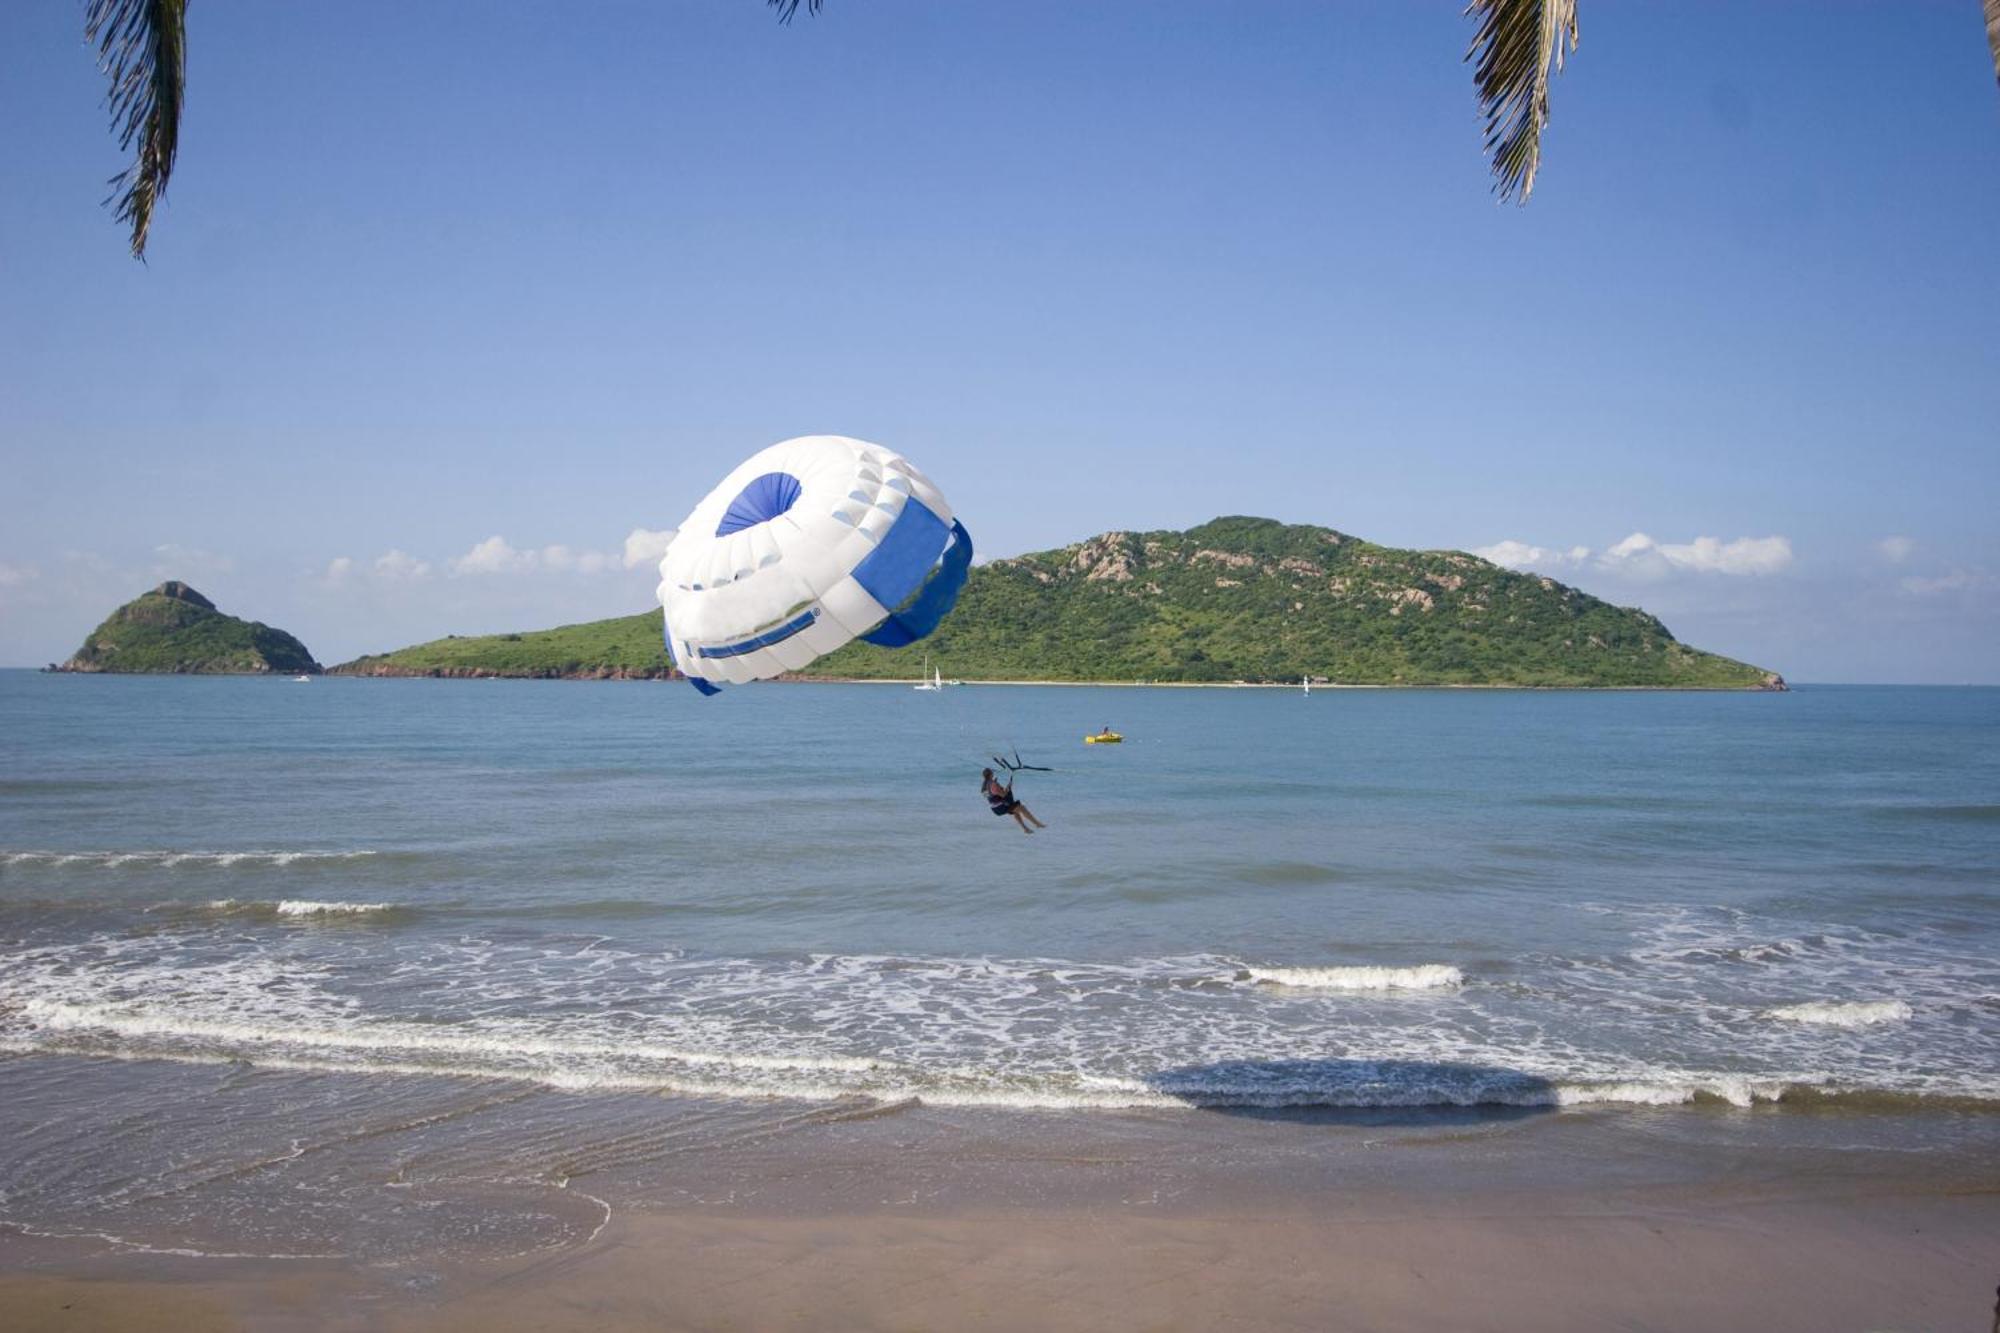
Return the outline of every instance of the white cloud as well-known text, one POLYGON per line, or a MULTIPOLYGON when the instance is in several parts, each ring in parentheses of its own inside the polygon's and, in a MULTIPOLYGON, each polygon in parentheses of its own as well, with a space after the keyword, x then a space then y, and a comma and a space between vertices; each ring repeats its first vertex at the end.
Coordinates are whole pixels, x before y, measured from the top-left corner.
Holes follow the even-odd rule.
POLYGON ((623 565, 628 569, 657 565, 664 555, 668 546, 678 533, 676 529, 654 530, 635 528, 629 533, 624 542, 623 565))
POLYGON ((12 587, 22 585, 39 577, 40 571, 34 564, 18 565, 0 562, 0 587, 12 587))
POLYGON ((1554 573, 1590 568, 1602 573, 1655 580, 1679 573, 1754 575, 1774 573, 1789 567, 1795 557, 1789 540, 1781 535, 1759 538, 1745 537, 1726 542, 1714 537, 1698 537, 1687 543, 1663 543, 1642 532, 1635 532, 1608 548, 1595 554, 1588 546, 1553 547, 1511 539, 1472 549, 1470 553, 1506 568, 1554 573))
POLYGON ((319 581, 330 586, 343 586, 363 580, 379 582, 406 582, 427 578, 433 570, 431 563, 413 557, 399 549, 392 549, 365 565, 348 556, 338 557, 329 562, 319 581))
POLYGON ((474 545, 463 555, 450 560, 449 566, 453 575, 508 575, 546 572, 597 575, 618 570, 622 562, 616 553, 591 550, 577 550, 561 544, 551 544, 538 549, 516 549, 501 536, 496 535, 474 545))
POLYGON ((373 561, 373 570, 377 577, 394 581, 419 579, 427 577, 432 571, 432 566, 427 562, 411 556, 399 549, 393 548, 373 561))
POLYGON ((1899 581, 1904 593, 1920 597, 1931 597, 1950 593, 1984 589, 1995 582, 1993 576, 1982 572, 1957 569, 1945 575, 1934 577, 1907 577, 1899 581))
MULTIPOLYGON (((342 555, 330 562, 317 581, 329 586, 359 586, 363 580, 377 585, 417 583, 441 573, 454 577, 542 575, 600 576, 619 573, 632 565, 630 560, 616 551, 575 548, 558 542, 538 548, 516 548, 498 533, 475 544, 460 555, 439 561, 422 558, 395 547, 367 562, 342 555)), ((658 536, 638 530, 626 543, 627 556, 640 536, 658 536)))
POLYGON ((594 551, 575 551, 561 544, 553 544, 531 554, 540 568, 558 572, 572 572, 588 575, 599 574, 617 567, 617 558, 609 553, 594 551))
POLYGON ((1884 559, 1893 564, 1903 563, 1914 551, 1916 544, 1912 537, 1893 535, 1884 538, 1876 543, 1877 550, 1884 559))
POLYGON ((1679 571, 1737 576, 1775 573, 1791 566, 1794 556, 1790 542, 1785 536, 1743 537, 1727 542, 1706 535, 1685 543, 1662 543, 1641 532, 1635 532, 1606 550, 1596 561, 1597 567, 1608 572, 1629 574, 1641 577, 1660 577, 1679 571))
POLYGON ((1513 569, 1556 569, 1580 564, 1590 556, 1589 547, 1575 546, 1566 550, 1544 547, 1511 539, 1507 539, 1488 546, 1472 548, 1470 553, 1498 565, 1513 569))
POLYGON ((532 568, 535 562, 535 552, 516 550, 497 534, 476 544, 464 555, 453 558, 450 562, 452 573, 459 575, 488 575, 524 572, 532 568))

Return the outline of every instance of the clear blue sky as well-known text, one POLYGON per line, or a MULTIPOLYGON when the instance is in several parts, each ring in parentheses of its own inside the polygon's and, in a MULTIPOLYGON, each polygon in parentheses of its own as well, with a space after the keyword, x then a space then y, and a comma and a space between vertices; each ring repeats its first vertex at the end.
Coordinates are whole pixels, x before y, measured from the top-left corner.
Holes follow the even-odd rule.
POLYGON ((672 526, 743 454, 795 433, 853 433, 906 451, 941 483, 990 556, 1063 544, 1106 529, 1183 527, 1228 512, 1320 523, 1390 544, 1489 550, 1659 615, 1685 640, 1812 680, 2000 681, 2000 100, 1975 0, 1702 4, 1583 0, 1583 46, 1556 87, 1542 182, 1525 210, 1491 199, 1457 4, 839 0, 783 29, 758 0, 300 5, 208 0, 193 6, 182 159, 142 267, 99 202, 120 165, 77 3, 0 6, 0 664, 60 659, 111 606, 173 573, 236 612, 293 629, 327 662, 440 634, 537 627, 644 608, 653 572, 622 559, 629 533, 672 526))

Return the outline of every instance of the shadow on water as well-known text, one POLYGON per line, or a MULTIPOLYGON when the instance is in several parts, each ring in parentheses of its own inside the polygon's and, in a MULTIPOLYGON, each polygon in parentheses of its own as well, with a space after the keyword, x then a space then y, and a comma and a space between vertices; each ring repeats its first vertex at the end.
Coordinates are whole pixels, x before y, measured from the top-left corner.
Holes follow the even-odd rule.
POLYGON ((1324 1059, 1304 1060, 1235 1061, 1182 1066, 1159 1071, 1145 1080, 1155 1090, 1199 1108, 1247 1118, 1317 1124, 1438 1127, 1519 1120, 1556 1110, 1557 1086, 1541 1076, 1503 1067, 1429 1061, 1324 1059))

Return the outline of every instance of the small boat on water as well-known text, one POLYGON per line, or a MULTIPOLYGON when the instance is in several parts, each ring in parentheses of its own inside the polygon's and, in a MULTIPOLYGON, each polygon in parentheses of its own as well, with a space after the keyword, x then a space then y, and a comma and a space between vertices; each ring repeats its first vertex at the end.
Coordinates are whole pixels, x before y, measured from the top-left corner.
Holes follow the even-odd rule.
POLYGON ((927 656, 924 660, 924 666, 932 672, 929 678, 911 687, 919 691, 932 692, 941 691, 943 684, 940 670, 930 669, 927 656))
POLYGON ((1122 743, 1124 737, 1119 733, 1112 732, 1107 729, 1098 733, 1086 735, 1083 739, 1086 744, 1109 744, 1122 743))
POLYGON ((292 682, 297 683, 310 683, 311 677, 307 675, 299 675, 291 678, 292 682))

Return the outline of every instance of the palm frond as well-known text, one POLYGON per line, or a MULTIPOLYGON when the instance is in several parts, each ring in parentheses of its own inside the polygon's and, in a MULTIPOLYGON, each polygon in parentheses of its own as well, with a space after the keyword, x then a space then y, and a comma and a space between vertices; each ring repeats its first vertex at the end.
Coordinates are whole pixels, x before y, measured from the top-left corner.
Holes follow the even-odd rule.
MULTIPOLYGON (((1486 146, 1500 197, 1525 203, 1533 189, 1540 162, 1542 134, 1549 120, 1548 92, 1552 72, 1561 72, 1566 53, 1575 51, 1578 39, 1576 0, 1471 0, 1465 14, 1478 17, 1479 27, 1465 59, 1475 63, 1474 82, 1486 123, 1486 146)), ((1987 0, 1989 7, 2000 0, 1987 0)))
POLYGON ((1995 66, 1996 81, 2000 81, 2000 0, 1984 0, 1984 12, 1987 35, 1995 66))
POLYGON ((810 15, 816 15, 822 7, 823 0, 767 0, 768 4, 778 11, 778 21, 782 24, 789 24, 802 3, 810 15))
POLYGON ((131 253, 142 260, 154 209, 164 193, 175 162, 185 80, 185 17, 187 0, 90 0, 86 21, 86 39, 97 46, 100 66, 111 82, 107 100, 113 128, 123 150, 137 150, 132 165, 110 180, 117 202, 117 221, 131 224, 131 253))

